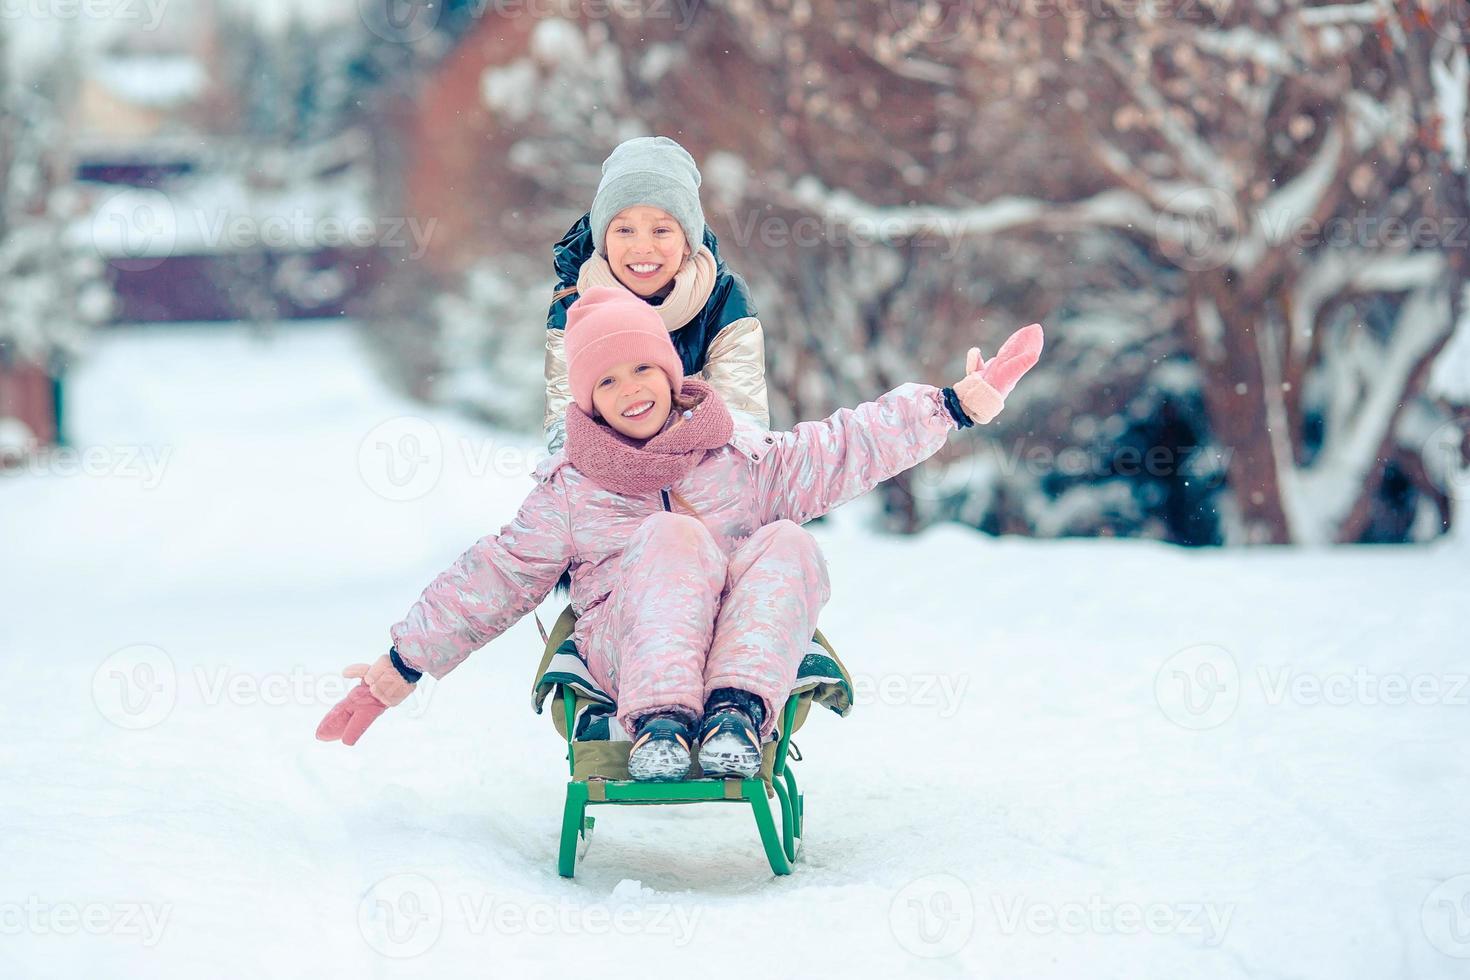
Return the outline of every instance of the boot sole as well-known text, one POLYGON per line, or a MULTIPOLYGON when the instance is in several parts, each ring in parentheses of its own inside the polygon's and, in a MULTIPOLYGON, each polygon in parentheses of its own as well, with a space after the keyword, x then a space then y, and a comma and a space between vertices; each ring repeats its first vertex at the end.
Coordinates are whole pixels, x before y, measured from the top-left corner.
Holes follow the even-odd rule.
POLYGON ((706 776, 729 776, 734 775, 750 779, 760 772, 762 760, 760 751, 738 736, 731 733, 717 733, 701 744, 699 755, 700 765, 706 776))
POLYGON ((628 765, 630 776, 637 781, 674 781, 683 779, 690 771, 691 757, 687 748, 669 740, 652 740, 629 755, 628 765))

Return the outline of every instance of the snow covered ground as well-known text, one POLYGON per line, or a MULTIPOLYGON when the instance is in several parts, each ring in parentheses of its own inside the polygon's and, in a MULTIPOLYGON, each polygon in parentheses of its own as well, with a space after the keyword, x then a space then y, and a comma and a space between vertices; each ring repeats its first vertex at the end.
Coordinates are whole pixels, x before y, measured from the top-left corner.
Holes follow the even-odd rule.
POLYGON ((0 648, 8 684, 0 722, 0 977, 543 976, 576 964, 599 975, 1049 977, 1463 977, 1470 969, 1470 771, 1465 603, 1470 593, 1470 551, 1462 545, 1321 551, 1191 552, 1146 542, 996 540, 953 526, 903 540, 872 534, 865 500, 814 528, 829 558, 836 592, 822 623, 859 679, 859 706, 847 720, 821 711, 798 736, 809 818, 805 859, 789 879, 770 875, 746 807, 598 808, 595 840, 574 881, 554 873, 565 763, 551 724, 530 712, 528 690, 540 643, 529 619, 379 720, 355 748, 314 741, 315 724, 347 687, 339 669, 385 651, 388 629, 438 570, 508 518, 528 486, 538 442, 425 410, 388 394, 349 328, 317 324, 288 327, 268 342, 229 326, 110 332, 72 380, 73 431, 82 450, 0 480, 0 648))

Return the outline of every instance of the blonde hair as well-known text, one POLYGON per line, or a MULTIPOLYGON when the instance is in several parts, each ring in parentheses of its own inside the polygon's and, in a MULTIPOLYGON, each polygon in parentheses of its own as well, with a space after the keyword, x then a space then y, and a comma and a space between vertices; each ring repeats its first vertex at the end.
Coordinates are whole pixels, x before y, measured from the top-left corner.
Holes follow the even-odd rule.
MULTIPOLYGON (((672 410, 682 411, 694 408, 699 403, 697 398, 679 393, 673 393, 671 397, 672 410)), ((689 514, 702 522, 699 512, 683 497, 671 488, 669 492, 671 499, 685 509, 689 514)))
POLYGON ((672 501, 678 504, 692 516, 702 523, 702 519, 696 509, 681 495, 677 491, 670 489, 669 492, 672 501))

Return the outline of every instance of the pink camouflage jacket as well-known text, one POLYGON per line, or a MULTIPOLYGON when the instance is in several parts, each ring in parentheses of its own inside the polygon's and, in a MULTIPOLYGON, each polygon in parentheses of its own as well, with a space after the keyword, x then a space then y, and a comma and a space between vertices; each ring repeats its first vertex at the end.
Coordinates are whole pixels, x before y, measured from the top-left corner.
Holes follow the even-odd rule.
MULTIPOLYGON (((580 646, 596 622, 615 583, 621 554, 632 533, 654 512, 671 508, 663 493, 623 495, 604 490, 569 464, 564 449, 544 460, 535 471, 536 485, 510 523, 475 543, 425 589, 405 618, 389 630, 400 657, 410 666, 440 678, 537 607, 569 566, 571 571, 571 601, 578 620, 574 637, 580 646)), ((695 510, 727 555, 760 527, 785 518, 801 524, 830 511, 935 454, 957 426, 938 387, 909 382, 855 409, 841 409, 825 420, 799 423, 789 432, 769 432, 738 418, 729 444, 707 453, 683 481, 673 487, 695 510)))

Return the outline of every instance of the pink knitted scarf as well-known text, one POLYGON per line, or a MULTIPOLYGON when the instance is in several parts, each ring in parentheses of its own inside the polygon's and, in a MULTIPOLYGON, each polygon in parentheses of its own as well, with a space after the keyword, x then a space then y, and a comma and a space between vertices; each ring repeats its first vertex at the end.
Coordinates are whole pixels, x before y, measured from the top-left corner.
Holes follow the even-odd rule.
POLYGON ((644 494, 670 487, 687 476, 708 451, 726 444, 733 434, 733 420, 724 402, 708 383, 686 377, 680 393, 699 400, 686 419, 676 408, 662 431, 645 440, 636 440, 619 433, 603 421, 591 418, 574 403, 567 407, 565 449, 570 463, 605 489, 622 494, 644 494))

